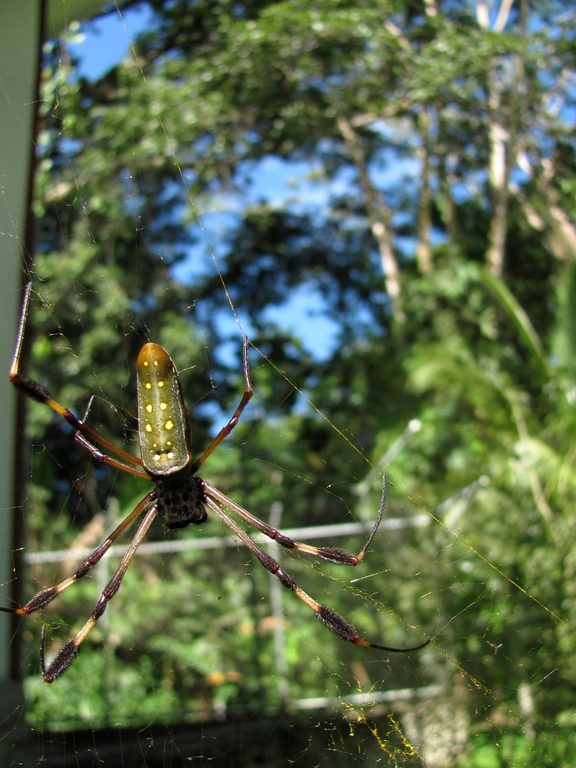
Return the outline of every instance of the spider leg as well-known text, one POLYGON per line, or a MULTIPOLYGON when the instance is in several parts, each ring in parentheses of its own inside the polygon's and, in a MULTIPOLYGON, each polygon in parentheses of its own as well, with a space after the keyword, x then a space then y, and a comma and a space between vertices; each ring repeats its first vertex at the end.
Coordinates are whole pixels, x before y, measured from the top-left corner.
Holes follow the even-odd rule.
POLYGON ((247 523, 284 547, 313 557, 317 557, 335 563, 356 566, 361 563, 378 529, 384 514, 387 498, 388 479, 384 478, 381 500, 378 514, 367 540, 357 555, 351 554, 341 549, 333 547, 318 547, 295 541, 285 535, 280 531, 264 522, 246 510, 220 491, 204 481, 204 489, 207 496, 233 511, 247 523))
POLYGON ((261 549, 244 530, 219 505, 214 499, 207 495, 205 499, 205 504, 220 517, 224 524, 230 528, 234 533, 267 570, 272 574, 301 601, 314 611, 318 620, 340 638, 364 647, 368 647, 393 652, 409 652, 418 650, 429 644, 429 640, 412 647, 398 648, 381 645, 368 641, 361 637, 353 625, 330 607, 319 603, 298 586, 294 580, 283 570, 275 559, 261 549))
MULTIPOLYGON (((147 534, 150 527, 157 516, 157 507, 154 505, 148 509, 135 534, 115 573, 102 592, 91 615, 84 625, 77 634, 62 645, 50 663, 46 667, 44 653, 44 631, 42 632, 41 653, 41 668, 43 679, 50 684, 67 669, 78 654, 79 648, 104 612, 109 602, 117 592, 124 576, 138 548, 147 534)), ((151 502, 147 496, 145 505, 141 502, 139 506, 143 509, 151 502)))
MULTIPOLYGON (((96 461, 115 468, 135 476, 145 478, 149 480, 150 476, 143 469, 139 469, 111 456, 101 451, 94 445, 78 430, 73 437, 90 455, 96 461)), ((133 457, 134 462, 140 464, 140 461, 133 457)))
POLYGON ((54 586, 43 589, 34 596, 23 606, 16 609, 0 608, 4 611, 24 615, 32 613, 46 606, 66 589, 85 576, 101 559, 117 539, 156 499, 155 493, 152 491, 143 498, 136 507, 92 553, 86 559, 78 568, 73 575, 54 586))
MULTIPOLYGON (((10 380, 14 386, 36 401, 45 404, 55 413, 72 425, 77 431, 86 435, 94 442, 122 459, 129 464, 142 466, 141 460, 103 438, 70 410, 56 400, 52 396, 42 385, 20 373, 20 363, 25 335, 26 323, 29 312, 29 306, 32 284, 27 282, 25 288, 15 347, 13 355, 9 374, 10 380)), ((122 469, 127 469, 123 464, 122 469)))
MULTIPOLYGON (((142 469, 137 469, 134 465, 142 467, 143 463, 140 458, 126 454, 130 459, 130 465, 101 451, 83 435, 81 431, 76 431, 74 435, 75 441, 79 444, 91 455, 94 460, 138 477, 150 479, 148 474, 142 469)), ((91 396, 81 421, 86 424, 87 419, 95 396, 91 396)))
POLYGON ((245 390, 239 404, 234 413, 226 425, 220 430, 216 436, 200 456, 194 461, 192 466, 195 473, 216 448, 230 433, 236 426, 243 411, 253 395, 253 390, 250 377, 250 373, 248 359, 248 337, 244 335, 243 342, 243 365, 245 381, 245 390))

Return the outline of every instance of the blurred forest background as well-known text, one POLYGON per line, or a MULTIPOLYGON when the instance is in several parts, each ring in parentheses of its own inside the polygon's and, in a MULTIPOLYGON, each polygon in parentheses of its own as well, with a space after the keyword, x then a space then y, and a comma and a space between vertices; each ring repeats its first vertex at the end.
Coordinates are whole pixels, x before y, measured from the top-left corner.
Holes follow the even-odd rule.
MULTIPOLYGON (((70 669, 52 687, 42 683, 37 667, 40 623, 48 622, 47 655, 86 619, 117 558, 25 623, 23 660, 31 723, 46 729, 207 719, 236 712, 278 712, 311 698, 345 703, 353 694, 385 691, 394 707, 396 689, 414 696, 389 747, 390 765, 570 766, 576 754, 576 546, 574 542, 575 461, 576 229, 574 222, 574 8, 568 2, 414 0, 235 2, 141 0, 111 11, 116 17, 145 10, 149 20, 125 59, 94 80, 79 74, 70 43, 77 31, 45 46, 35 203, 37 223, 30 372, 78 414, 95 394, 90 423, 109 439, 137 451, 133 365, 141 342, 150 338, 166 346, 181 372, 198 452, 233 411, 243 389, 241 337, 248 332, 255 396, 238 427, 201 470, 204 477, 255 514, 286 529, 375 519, 384 471, 392 480, 386 520, 397 521, 377 536, 363 565, 354 571, 280 553, 283 566, 308 592, 350 618, 365 637, 391 645, 410 645, 432 636, 432 645, 410 658, 363 650, 337 640, 285 591, 278 597, 268 574, 237 546, 137 556, 118 594, 70 669)), ((30 483, 25 517, 26 553, 95 547, 148 489, 146 483, 93 464, 47 407, 30 405, 30 483)), ((72 573, 79 560, 72 556, 28 568, 23 597, 72 573)), ((226 534, 215 522, 169 535, 159 526, 150 539, 168 543, 226 534)), ((358 551, 366 534, 320 542, 358 551)), ((378 714, 364 702, 363 717, 378 714)))

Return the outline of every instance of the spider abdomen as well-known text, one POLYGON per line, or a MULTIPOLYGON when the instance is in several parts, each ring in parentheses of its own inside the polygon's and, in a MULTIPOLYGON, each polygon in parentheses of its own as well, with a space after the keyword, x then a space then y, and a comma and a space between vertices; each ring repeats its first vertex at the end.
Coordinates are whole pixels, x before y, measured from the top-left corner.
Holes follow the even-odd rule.
POLYGON ((171 529, 184 527, 190 524, 200 524, 205 521, 207 514, 204 504, 204 485, 202 480, 189 471, 185 471, 181 474, 164 479, 156 479, 156 492, 158 512, 164 516, 167 527, 171 529))
POLYGON ((142 460, 145 468, 154 478, 167 476, 180 472, 192 462, 187 411, 183 400, 177 373, 172 360, 166 351, 159 344, 147 343, 141 349, 136 362, 139 430, 139 439, 142 460))

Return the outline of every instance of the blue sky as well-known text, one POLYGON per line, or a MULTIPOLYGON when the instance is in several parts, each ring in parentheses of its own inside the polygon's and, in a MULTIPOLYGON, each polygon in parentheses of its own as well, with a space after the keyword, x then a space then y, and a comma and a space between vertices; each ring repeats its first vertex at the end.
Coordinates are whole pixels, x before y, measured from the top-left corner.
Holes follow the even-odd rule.
POLYGON ((70 49, 79 60, 78 68, 81 74, 91 79, 101 76, 113 65, 130 55, 130 45, 136 34, 145 29, 150 19, 149 12, 132 8, 120 14, 111 14, 96 20, 83 23, 79 32, 69 44, 70 49))

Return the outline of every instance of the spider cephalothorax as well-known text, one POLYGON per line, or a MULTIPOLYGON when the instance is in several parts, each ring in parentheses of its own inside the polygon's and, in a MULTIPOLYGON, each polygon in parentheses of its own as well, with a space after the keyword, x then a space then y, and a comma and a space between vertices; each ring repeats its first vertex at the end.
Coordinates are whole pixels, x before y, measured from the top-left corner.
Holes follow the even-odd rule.
POLYGON ((191 524, 201 524, 206 520, 207 516, 205 505, 205 493, 204 482, 190 470, 184 470, 178 475, 167 478, 155 478, 156 487, 155 491, 158 513, 163 517, 168 528, 173 529, 185 527, 191 524))

